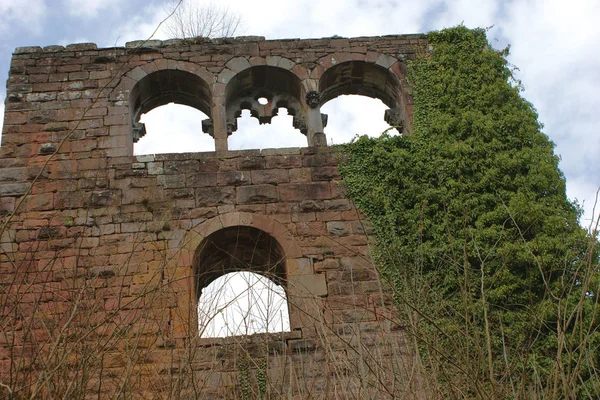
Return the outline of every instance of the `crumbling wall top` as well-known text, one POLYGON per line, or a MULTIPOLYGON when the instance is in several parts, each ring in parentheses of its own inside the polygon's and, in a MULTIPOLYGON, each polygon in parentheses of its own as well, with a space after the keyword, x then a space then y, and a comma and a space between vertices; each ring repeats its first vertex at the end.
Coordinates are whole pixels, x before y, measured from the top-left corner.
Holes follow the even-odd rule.
MULTIPOLYGON (((125 43, 125 46, 109 47, 112 49, 127 49, 143 47, 156 48, 175 46, 185 46, 203 44, 212 44, 217 45, 256 42, 265 42, 302 43, 304 47, 309 47, 313 44, 323 45, 328 41, 341 39, 352 41, 366 41, 393 39, 407 39, 412 41, 416 44, 426 39, 424 34, 404 34, 402 35, 364 36, 360 37, 348 38, 337 36, 308 39, 295 38, 281 39, 271 39, 267 40, 264 36, 242 36, 227 38, 208 38, 174 39, 160 40, 154 39, 130 41, 125 43)), ((46 53, 53 53, 65 50, 70 51, 80 51, 101 49, 94 43, 74 43, 65 46, 59 45, 51 45, 43 47, 39 46, 31 46, 17 47, 12 54, 24 54, 45 52, 46 53)))

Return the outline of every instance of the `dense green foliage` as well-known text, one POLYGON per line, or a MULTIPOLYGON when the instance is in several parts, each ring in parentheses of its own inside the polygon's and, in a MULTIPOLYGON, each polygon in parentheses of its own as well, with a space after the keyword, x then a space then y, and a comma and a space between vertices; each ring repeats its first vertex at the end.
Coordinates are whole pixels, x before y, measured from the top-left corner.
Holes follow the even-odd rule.
POLYGON ((565 182, 550 140, 543 134, 534 109, 522 96, 503 55, 489 46, 484 30, 458 27, 428 34, 431 49, 409 64, 409 79, 415 104, 412 136, 361 137, 345 147, 349 160, 340 168, 349 195, 374 225, 377 248, 376 258, 383 275, 395 285, 398 303, 418 342, 418 352, 431 373, 437 371, 439 380, 451 383, 445 390, 468 397, 527 397, 534 392, 543 397, 566 397, 597 393, 593 375, 598 367, 597 308, 597 262, 591 248, 596 244, 577 223, 580 211, 565 195, 565 182), (562 372, 573 368, 578 361, 577 375, 564 380, 562 372), (558 381, 568 387, 560 396, 554 386, 558 381), (462 376, 461 389, 455 389, 457 376, 462 376))

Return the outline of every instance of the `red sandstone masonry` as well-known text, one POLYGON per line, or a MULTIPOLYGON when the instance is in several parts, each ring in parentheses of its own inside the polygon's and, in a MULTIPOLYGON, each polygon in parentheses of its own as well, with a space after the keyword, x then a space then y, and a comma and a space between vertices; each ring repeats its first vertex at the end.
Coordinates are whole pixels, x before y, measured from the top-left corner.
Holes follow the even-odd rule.
MULTIPOLYGON (((261 363, 265 362, 270 398, 364 398, 416 397, 413 383, 407 384, 410 361, 398 321, 388 321, 390 301, 369 258, 369 226, 344 195, 338 168, 340 154, 323 147, 320 105, 341 94, 361 94, 381 98, 399 117, 406 134, 411 134, 412 103, 405 81, 405 64, 426 43, 421 35, 379 37, 269 40, 258 37, 131 42, 124 48, 97 49, 94 44, 18 48, 13 55, 8 85, 0 161, 0 211, 4 228, 0 238, 0 307, 3 311, 0 339, 0 381, 24 393, 38 389, 43 398, 57 396, 70 385, 94 398, 113 398, 120 389, 134 397, 167 398, 178 392, 185 398, 240 398, 246 381, 256 391, 261 363), (195 315, 195 278, 206 239, 234 227, 258 229, 276 241, 284 263, 279 273, 288 296, 291 332, 219 339, 198 339, 195 315), (173 100, 161 97, 160 87, 185 93, 174 101, 187 102, 209 115, 217 152, 132 156, 138 112, 173 100), (309 148, 227 151, 227 136, 235 103, 244 100, 258 107, 244 91, 285 100, 305 126, 309 148), (37 388, 43 368, 62 372, 48 378, 48 384, 37 388)), ((258 116, 269 118, 269 109, 255 108, 258 116)))

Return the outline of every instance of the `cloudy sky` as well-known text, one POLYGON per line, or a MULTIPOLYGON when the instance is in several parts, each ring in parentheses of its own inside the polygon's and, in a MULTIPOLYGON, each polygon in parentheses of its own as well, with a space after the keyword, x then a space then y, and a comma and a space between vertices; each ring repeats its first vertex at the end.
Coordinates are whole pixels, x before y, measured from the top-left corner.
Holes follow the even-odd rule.
MULTIPOLYGON (((344 37, 425 32, 462 24, 471 27, 491 27, 488 35, 494 46, 500 48, 511 45, 510 62, 519 68, 518 76, 525 86, 524 96, 536 106, 546 134, 556 143, 556 151, 561 157, 561 167, 566 176, 569 197, 585 203, 586 219, 591 218, 594 195, 600 184, 600 43, 600 0, 391 0, 263 1, 219 0, 218 5, 241 15, 242 25, 237 34, 264 36, 268 39, 283 38, 316 38, 337 35, 344 37)), ((43 46, 93 41, 102 47, 121 45, 128 41, 148 38, 166 14, 165 6, 170 0, 0 0, 0 76, 7 77, 11 54, 15 47, 35 45, 43 46)), ((211 150, 210 138, 199 133, 199 114, 176 106, 167 106, 150 113, 144 118, 150 133, 136 145, 135 153, 211 150)), ((329 114, 329 124, 326 131, 330 142, 337 143, 351 139, 357 133, 375 135, 387 127, 381 121, 385 107, 376 100, 347 96, 328 103, 323 111, 329 114)), ((260 126, 250 117, 241 118, 238 131, 230 139, 230 148, 254 148, 304 145, 306 140, 291 128, 291 118, 282 115, 274 118, 272 126, 260 126)), ((157 38, 167 38, 164 30, 159 30, 157 38)), ((2 87, 0 94, 4 99, 6 90, 2 87)))

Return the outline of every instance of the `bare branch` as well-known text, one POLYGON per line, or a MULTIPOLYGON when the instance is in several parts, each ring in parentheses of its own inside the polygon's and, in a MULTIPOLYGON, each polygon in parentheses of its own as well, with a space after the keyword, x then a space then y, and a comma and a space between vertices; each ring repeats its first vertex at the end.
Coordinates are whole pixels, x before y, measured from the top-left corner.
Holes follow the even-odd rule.
POLYGON ((167 7, 166 11, 173 16, 166 22, 165 27, 166 33, 173 38, 185 39, 199 37, 229 37, 235 35, 241 24, 241 18, 239 14, 230 12, 228 8, 224 8, 217 6, 211 2, 205 4, 201 3, 197 0, 172 0, 167 7))

